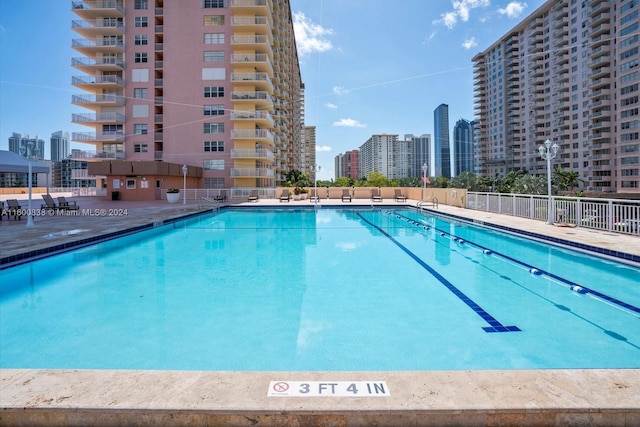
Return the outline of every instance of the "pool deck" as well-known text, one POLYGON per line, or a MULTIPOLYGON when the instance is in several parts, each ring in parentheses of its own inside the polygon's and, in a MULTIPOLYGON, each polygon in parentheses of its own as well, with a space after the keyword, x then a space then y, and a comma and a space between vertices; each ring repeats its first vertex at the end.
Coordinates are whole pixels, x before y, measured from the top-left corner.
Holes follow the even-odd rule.
MULTIPOLYGON (((55 370, 1 369, 0 374, 0 426, 104 425, 297 426, 437 426, 441 425, 492 426, 510 425, 640 426, 640 369, 619 369, 378 372, 247 372, 55 370), (330 394, 331 384, 343 381, 386 382, 386 393, 375 397, 338 396, 330 394), (315 397, 268 396, 271 381, 313 381, 325 384, 315 397)), ((74 198, 84 213, 77 216, 44 216, 35 218, 31 227, 26 220, 0 220, 0 259, 22 262, 21 254, 43 252, 52 247, 63 248, 78 241, 88 242, 105 235, 116 235, 130 228, 155 225, 201 211, 196 202, 171 205, 165 201, 143 202, 110 201, 99 197, 74 198)), ((438 212, 600 248, 640 256, 640 237, 615 233, 547 225, 543 222, 440 205, 438 212)), ((272 199, 240 205, 263 206, 310 206, 310 201, 283 203, 272 199)), ((321 206, 350 205, 339 200, 321 200, 321 206)), ((351 206, 372 206, 371 201, 354 199, 351 206)), ((403 204, 386 201, 375 206, 403 204)), ((34 201, 31 206, 40 208, 40 201, 34 201)), ((407 204, 415 206, 417 202, 409 200, 407 204)))

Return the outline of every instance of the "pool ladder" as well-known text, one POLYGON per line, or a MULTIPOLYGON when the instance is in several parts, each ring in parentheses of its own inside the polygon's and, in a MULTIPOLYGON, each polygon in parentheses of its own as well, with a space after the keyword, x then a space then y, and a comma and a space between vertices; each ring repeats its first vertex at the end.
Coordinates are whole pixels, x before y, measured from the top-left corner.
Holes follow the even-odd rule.
POLYGON ((426 205, 427 203, 431 203, 432 206, 430 207, 437 209, 438 209, 438 199, 435 197, 430 197, 430 198, 422 200, 417 203, 417 207, 422 209, 423 205, 426 205))
POLYGON ((219 202, 216 200, 210 197, 202 196, 199 200, 199 207, 200 209, 204 209, 208 207, 209 206, 211 206, 212 210, 218 212, 220 208, 219 202))

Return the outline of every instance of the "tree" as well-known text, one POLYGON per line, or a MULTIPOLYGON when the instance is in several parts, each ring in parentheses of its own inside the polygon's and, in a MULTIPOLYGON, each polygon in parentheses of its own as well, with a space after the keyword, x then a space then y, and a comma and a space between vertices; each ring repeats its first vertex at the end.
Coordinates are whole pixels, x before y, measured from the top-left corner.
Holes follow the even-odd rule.
POLYGON ((366 183, 366 186, 375 187, 385 187, 389 185, 389 181, 387 177, 376 171, 371 171, 368 175, 366 183))
POLYGON ((470 191, 480 191, 480 176, 472 172, 463 172, 450 180, 450 187, 455 188, 464 188, 470 191))
POLYGON ((430 182, 429 186, 433 188, 445 188, 449 187, 449 181, 446 177, 442 176, 438 176, 440 177, 428 177, 430 182))
POLYGON ((517 169, 519 170, 510 171, 506 176, 501 179, 498 179, 495 183, 495 191, 501 193, 513 193, 514 184, 518 178, 528 173, 522 169, 517 169))
POLYGON ((305 174, 301 171, 297 169, 292 169, 287 173, 286 178, 289 185, 297 187, 309 187, 313 185, 309 176, 305 174))
POLYGON ((512 193, 523 194, 536 194, 534 195, 546 194, 546 179, 541 176, 537 176, 526 174, 525 175, 518 177, 515 181, 512 188, 512 193))
POLYGON ((571 170, 565 171, 558 167, 554 170, 553 175, 553 181, 557 186, 559 190, 568 190, 572 191, 580 182, 584 182, 579 176, 578 172, 571 170))
POLYGON ((340 187, 349 187, 353 186, 354 182, 353 178, 347 177, 340 177, 335 180, 335 186, 340 187))

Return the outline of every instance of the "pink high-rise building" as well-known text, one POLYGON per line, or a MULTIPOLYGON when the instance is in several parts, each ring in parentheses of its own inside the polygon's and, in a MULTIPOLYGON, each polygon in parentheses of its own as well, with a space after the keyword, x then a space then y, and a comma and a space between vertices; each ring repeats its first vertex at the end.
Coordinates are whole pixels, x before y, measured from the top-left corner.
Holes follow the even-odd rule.
POLYGON ((296 147, 302 139, 304 98, 289 0, 74 0, 71 7, 79 19, 73 21, 72 28, 81 38, 73 39, 73 48, 82 56, 72 59, 72 65, 83 74, 73 78, 73 85, 85 93, 73 96, 73 103, 90 111, 73 115, 73 122, 93 128, 90 132, 73 133, 73 141, 95 144, 97 158, 166 162, 203 168, 197 184, 205 188, 247 189, 251 188, 270 189, 282 183, 287 172, 296 166, 296 147))

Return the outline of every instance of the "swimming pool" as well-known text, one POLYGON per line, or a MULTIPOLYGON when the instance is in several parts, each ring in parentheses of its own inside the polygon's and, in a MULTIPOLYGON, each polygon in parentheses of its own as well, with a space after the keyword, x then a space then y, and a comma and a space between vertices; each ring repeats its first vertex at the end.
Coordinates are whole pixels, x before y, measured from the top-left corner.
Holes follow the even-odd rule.
POLYGON ((405 209, 229 209, 0 271, 0 368, 154 369, 167 370, 384 370, 603 368, 640 368, 640 272, 635 267, 511 236, 473 225, 405 209))

